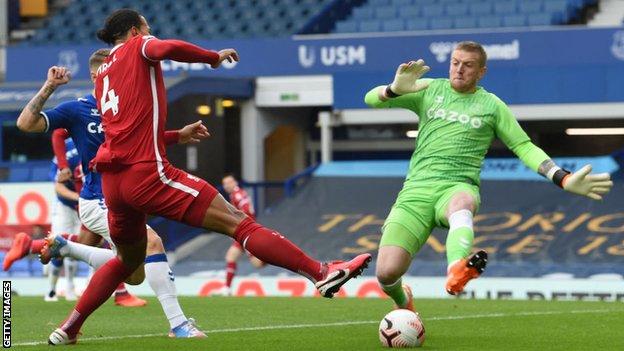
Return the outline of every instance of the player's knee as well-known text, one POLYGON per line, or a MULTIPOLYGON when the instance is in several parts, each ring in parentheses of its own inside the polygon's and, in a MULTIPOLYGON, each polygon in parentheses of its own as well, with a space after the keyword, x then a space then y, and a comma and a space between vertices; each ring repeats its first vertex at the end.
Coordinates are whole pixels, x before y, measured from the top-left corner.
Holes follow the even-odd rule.
POLYGON ((376 267, 376 276, 379 283, 386 285, 392 284, 396 282, 402 276, 402 272, 395 268, 389 266, 379 265, 379 263, 376 267))
POLYGON ((151 231, 148 231, 148 238, 146 251, 147 255, 150 255, 164 252, 164 246, 161 238, 155 233, 151 231))

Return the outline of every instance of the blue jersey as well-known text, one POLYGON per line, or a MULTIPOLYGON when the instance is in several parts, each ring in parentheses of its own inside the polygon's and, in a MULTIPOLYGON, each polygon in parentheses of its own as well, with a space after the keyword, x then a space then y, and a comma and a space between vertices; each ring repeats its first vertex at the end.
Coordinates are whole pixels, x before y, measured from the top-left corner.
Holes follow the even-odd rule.
MULTIPOLYGON (((80 160, 78 152, 76 148, 72 139, 70 138, 65 140, 66 154, 66 158, 69 165, 70 170, 74 173, 75 169, 80 165, 80 160)), ((52 181, 56 182, 57 177, 58 173, 58 165, 56 157, 54 157, 51 166, 49 176, 52 181)), ((74 208, 79 204, 75 201, 73 201, 57 195, 58 200, 65 205, 74 208)), ((74 183, 72 180, 63 183, 69 190, 76 191, 74 183)))
POLYGON ((52 109, 41 112, 47 123, 47 130, 52 130, 60 128, 64 128, 68 130, 76 146, 81 160, 84 177, 84 181, 80 196, 81 198, 90 200, 103 198, 101 187, 101 174, 89 171, 89 163, 95 156, 99 147, 104 141, 104 134, 101 122, 101 117, 97 107, 95 97, 90 94, 86 96, 73 101, 62 103, 52 109))

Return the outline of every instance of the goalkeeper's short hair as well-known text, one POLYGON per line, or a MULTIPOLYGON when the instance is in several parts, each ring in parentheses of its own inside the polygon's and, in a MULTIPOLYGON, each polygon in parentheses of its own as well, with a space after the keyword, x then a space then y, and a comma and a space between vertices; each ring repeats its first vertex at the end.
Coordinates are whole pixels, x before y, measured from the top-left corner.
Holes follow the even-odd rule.
POLYGON ((455 50, 458 50, 477 53, 481 56, 479 61, 480 67, 485 67, 487 59, 487 54, 484 49, 482 45, 476 42, 472 41, 463 41, 456 44, 455 50))

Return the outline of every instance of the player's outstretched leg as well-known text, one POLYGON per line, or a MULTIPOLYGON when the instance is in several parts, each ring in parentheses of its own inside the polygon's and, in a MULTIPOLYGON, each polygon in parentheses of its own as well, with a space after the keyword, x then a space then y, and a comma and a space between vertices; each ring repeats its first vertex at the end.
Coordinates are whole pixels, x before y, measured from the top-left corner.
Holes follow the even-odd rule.
MULTIPOLYGON (((410 266, 411 262, 411 255, 407 250, 402 247, 393 245, 384 245, 379 248, 376 267, 376 274, 379 284, 382 289, 394 302, 396 309, 407 309, 415 311, 413 303, 412 292, 410 288, 402 283, 402 277, 410 266)), ((384 235, 391 232, 396 229, 403 230, 403 227, 396 224, 390 223, 384 230, 384 235), (393 226, 399 226, 394 229, 393 226)))
POLYGON ((473 215, 471 211, 467 209, 462 209, 451 213, 448 217, 449 227, 449 231, 446 242, 447 258, 448 263, 447 274, 446 290, 449 294, 454 295, 461 293, 468 282, 480 276, 485 269, 487 262, 487 255, 485 251, 480 251, 471 256, 470 255, 474 238, 473 225, 473 215))
POLYGON ((216 195, 204 215, 203 227, 232 236, 238 242, 252 255, 267 263, 284 268, 307 277, 312 280, 322 296, 330 298, 339 290, 341 286, 349 280, 361 274, 371 260, 371 254, 362 254, 350 261, 346 262, 339 261, 327 263, 322 263, 309 257, 299 248, 278 232, 262 226, 246 216, 243 212, 230 205, 221 195, 216 195))
POLYGON ((12 244, 3 261, 3 270, 8 271, 14 262, 25 257, 30 254, 39 254, 44 245, 44 239, 40 239, 32 240, 30 236, 23 232, 19 232, 15 237, 12 244))
POLYGON ((164 247, 160 238, 150 227, 148 230, 148 242, 144 269, 146 278, 150 286, 156 295, 170 324, 169 337, 178 338, 186 338, 205 337, 206 335, 197 328, 193 320, 186 317, 179 303, 175 283, 175 277, 168 263, 164 247))

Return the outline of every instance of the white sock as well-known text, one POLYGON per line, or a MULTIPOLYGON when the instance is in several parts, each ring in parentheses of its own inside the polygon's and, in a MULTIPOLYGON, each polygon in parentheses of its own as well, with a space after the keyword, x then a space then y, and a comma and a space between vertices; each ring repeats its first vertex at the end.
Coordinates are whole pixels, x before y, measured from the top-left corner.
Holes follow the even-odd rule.
POLYGON ((60 274, 62 265, 57 266, 54 261, 51 261, 49 265, 50 265, 49 274, 50 291, 52 291, 56 292, 56 287, 60 274))
POLYGON ((158 298, 165 314, 168 319, 172 329, 187 321, 178 301, 176 288, 174 282, 174 276, 168 264, 165 253, 147 256, 145 262, 145 272, 146 278, 150 286, 158 298))
POLYGON ((65 277, 67 282, 66 291, 67 295, 69 291, 74 292, 75 292, 74 278, 76 274, 77 270, 78 262, 75 260, 71 258, 66 257, 63 261, 65 269, 65 277))
POLYGON ((109 249, 104 249, 90 246, 74 242, 68 241, 66 245, 62 248, 60 250, 61 255, 71 257, 79 260, 85 262, 93 268, 97 269, 115 256, 114 252, 109 249))

